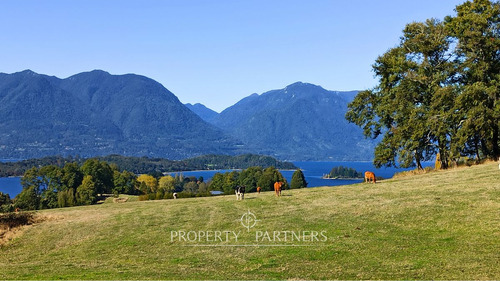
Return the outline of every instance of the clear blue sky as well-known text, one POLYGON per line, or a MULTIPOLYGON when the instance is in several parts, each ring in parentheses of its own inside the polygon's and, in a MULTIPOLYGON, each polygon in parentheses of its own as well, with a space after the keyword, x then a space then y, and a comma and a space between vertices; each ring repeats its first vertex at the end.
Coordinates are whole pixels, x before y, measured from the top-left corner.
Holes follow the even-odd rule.
POLYGON ((201 103, 219 112, 247 95, 280 88, 297 81, 318 84, 329 90, 359 90, 373 87, 376 83, 370 68, 377 57, 398 43, 402 30, 407 23, 454 14, 454 9, 462 0, 423 0, 419 1, 401 0, 301 0, 139 0, 135 1, 93 0, 0 0, 0 72, 9 73, 30 69, 36 72, 65 78, 74 74, 95 69, 102 69, 114 74, 136 73, 155 79, 179 97, 182 102, 201 103))

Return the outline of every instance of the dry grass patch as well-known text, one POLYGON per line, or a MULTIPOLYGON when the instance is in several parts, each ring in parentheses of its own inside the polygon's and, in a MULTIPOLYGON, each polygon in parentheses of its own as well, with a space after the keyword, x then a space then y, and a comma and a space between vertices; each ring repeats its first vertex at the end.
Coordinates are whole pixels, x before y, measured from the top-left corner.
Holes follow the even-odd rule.
POLYGON ((47 216, 38 214, 34 212, 15 212, 9 213, 0 214, 0 246, 7 244, 11 240, 20 236, 26 229, 28 227, 36 223, 40 223, 46 220, 56 219, 52 216, 47 216))

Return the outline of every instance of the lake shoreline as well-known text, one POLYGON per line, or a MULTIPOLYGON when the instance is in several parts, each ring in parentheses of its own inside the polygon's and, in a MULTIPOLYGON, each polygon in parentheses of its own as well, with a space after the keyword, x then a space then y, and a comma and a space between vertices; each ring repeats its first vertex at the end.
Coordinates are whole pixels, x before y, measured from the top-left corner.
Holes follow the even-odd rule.
POLYGON ((326 177, 322 177, 322 179, 329 180, 364 180, 364 178, 344 178, 338 177, 334 178, 326 177))
MULTIPOLYGON (((363 181, 363 178, 355 179, 350 179, 338 178, 334 179, 330 178, 322 178, 330 172, 333 167, 340 166, 344 166, 363 171, 369 170, 374 171, 376 175, 387 179, 392 178, 395 173, 411 169, 389 168, 382 168, 376 169, 371 162, 364 162, 358 161, 349 162, 304 161, 291 162, 303 172, 309 187, 332 186, 349 185, 359 183, 363 181)), ((11 198, 13 198, 22 191, 22 187, 20 182, 22 177, 0 177, 0 192, 9 194, 11 198)), ((208 183, 215 173, 223 173, 233 171, 235 171, 230 169, 221 169, 219 170, 204 170, 188 171, 168 172, 169 175, 181 174, 185 177, 189 177, 193 176, 197 178, 203 177, 208 183)), ((293 174, 296 170, 280 170, 280 171, 287 181, 290 183, 293 174)), ((427 166, 433 165, 433 163, 429 162, 427 166)), ((241 171, 241 169, 236 170, 241 171)))

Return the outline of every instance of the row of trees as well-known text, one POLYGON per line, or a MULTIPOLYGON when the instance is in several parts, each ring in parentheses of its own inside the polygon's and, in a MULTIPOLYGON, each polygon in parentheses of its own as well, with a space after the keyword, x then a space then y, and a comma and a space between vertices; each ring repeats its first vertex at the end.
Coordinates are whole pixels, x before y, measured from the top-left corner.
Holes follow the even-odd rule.
POLYGON ((235 171, 228 172, 224 174, 218 173, 215 174, 212 179, 209 186, 210 190, 215 190, 224 192, 226 194, 233 194, 237 185, 244 185, 246 188, 246 192, 257 192, 257 187, 261 187, 262 191, 269 191, 274 190, 274 182, 284 182, 282 189, 307 187, 307 183, 301 169, 296 170, 292 176, 292 180, 290 186, 281 173, 275 167, 269 167, 264 169, 261 167, 251 167, 241 171, 241 172, 235 171))
MULTIPOLYGON (((158 173, 137 175, 127 171, 120 171, 116 165, 95 159, 89 159, 80 166, 77 162, 66 163, 62 168, 54 165, 43 166, 39 168, 35 167, 28 170, 21 179, 23 190, 12 201, 7 194, 0 193, 0 211, 5 212, 18 208, 25 210, 45 209, 52 208, 95 204, 101 195, 110 194, 120 194, 139 195, 139 200, 169 199, 173 198, 173 193, 178 193, 178 197, 211 196, 210 191, 217 190, 230 194, 234 193, 234 188, 238 185, 245 185, 248 192, 255 192, 258 185, 265 191, 273 189, 273 184, 277 181, 285 182, 285 188, 289 188, 286 180, 276 168, 272 167, 264 169, 260 167, 251 167, 240 172, 234 171, 223 174, 219 173, 215 174, 211 182, 206 183, 202 177, 184 177, 181 173, 174 176, 158 173)), ((301 171, 297 169, 292 178, 291 188, 307 187, 307 184, 301 171)))
POLYGON ((65 164, 63 168, 53 165, 44 166, 40 168, 35 167, 28 170, 21 179, 23 189, 8 209, 19 208, 26 210, 42 209, 95 204, 101 196, 112 194, 117 196, 118 194, 139 195, 141 200, 156 199, 166 199, 173 198, 172 194, 177 191, 185 197, 211 195, 208 191, 208 185, 204 182, 202 177, 198 178, 192 177, 184 177, 180 173, 174 177, 169 175, 165 176, 159 172, 137 176, 132 172, 119 170, 117 165, 108 163, 94 158, 85 161, 81 166, 75 162, 65 164))
POLYGON ((171 199, 174 192, 178 193, 178 197, 211 196, 211 191, 220 191, 226 194, 234 194, 235 188, 239 185, 244 185, 246 188, 246 192, 256 192, 259 185, 263 191, 269 191, 273 190, 275 182, 279 181, 284 182, 283 189, 292 188, 302 188, 307 186, 303 172, 299 169, 294 172, 290 185, 279 171, 274 167, 263 168, 258 166, 245 169, 241 171, 234 171, 223 173, 216 173, 207 184, 202 177, 183 177, 181 173, 173 177, 169 175, 165 176, 161 175, 141 175, 136 179, 139 183, 139 189, 143 195, 139 196, 139 200, 148 200, 171 199))
POLYGON ((178 193, 179 197, 210 196, 208 185, 204 180, 203 177, 185 177, 181 174, 177 174, 174 176, 161 174, 144 174, 137 177, 137 180, 139 184, 138 188, 143 195, 139 196, 139 200, 148 200, 171 199, 173 198, 173 193, 178 193))
POLYGON ((500 153, 499 129, 500 125, 500 3, 487 0, 476 0, 466 2, 456 7, 456 15, 447 17, 442 21, 435 19, 411 23, 405 27, 399 45, 389 50, 377 59, 372 68, 379 79, 378 85, 373 89, 360 92, 349 106, 349 110, 346 115, 347 120, 363 128, 366 136, 374 139, 382 135, 382 139, 375 149, 374 163, 377 167, 386 166, 417 167, 422 170, 422 162, 431 160, 438 152, 442 168, 446 168, 452 163, 457 163, 461 156, 475 157, 478 161, 485 158, 499 159, 500 153))

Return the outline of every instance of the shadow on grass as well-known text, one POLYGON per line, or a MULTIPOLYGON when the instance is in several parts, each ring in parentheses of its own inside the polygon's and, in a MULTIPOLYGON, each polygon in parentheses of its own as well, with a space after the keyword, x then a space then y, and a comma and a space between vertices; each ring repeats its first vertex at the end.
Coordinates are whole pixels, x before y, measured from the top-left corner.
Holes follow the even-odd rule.
POLYGON ((28 225, 34 223, 34 213, 28 212, 21 212, 19 213, 12 213, 0 214, 0 227, 6 228, 9 229, 16 227, 18 227, 24 225, 28 225))

